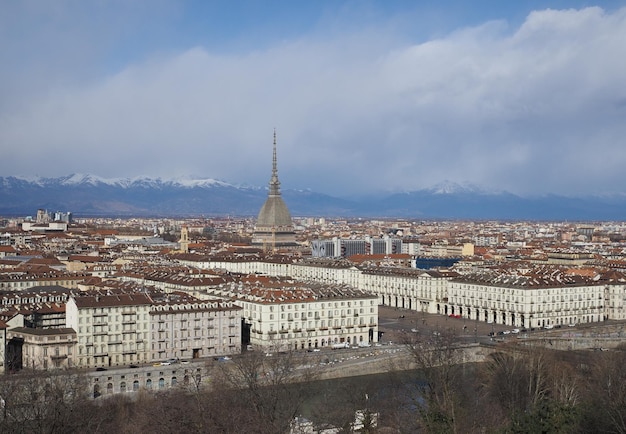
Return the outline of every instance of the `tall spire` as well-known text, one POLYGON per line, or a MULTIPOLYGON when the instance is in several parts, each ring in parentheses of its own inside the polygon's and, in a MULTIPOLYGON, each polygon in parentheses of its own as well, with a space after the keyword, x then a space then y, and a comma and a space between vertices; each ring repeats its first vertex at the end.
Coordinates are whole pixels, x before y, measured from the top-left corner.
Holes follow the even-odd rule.
POLYGON ((273 148, 273 159, 272 174, 269 185, 270 189, 269 194, 271 196, 280 196, 280 182, 278 178, 277 163, 277 159, 276 146, 277 142, 276 137, 276 130, 274 127, 273 148))

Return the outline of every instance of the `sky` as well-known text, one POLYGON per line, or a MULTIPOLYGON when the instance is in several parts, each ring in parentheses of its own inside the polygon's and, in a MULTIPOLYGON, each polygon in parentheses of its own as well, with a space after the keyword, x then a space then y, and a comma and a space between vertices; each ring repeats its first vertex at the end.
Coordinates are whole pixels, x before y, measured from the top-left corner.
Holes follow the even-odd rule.
POLYGON ((84 172, 106 178, 212 178, 239 185, 266 186, 271 174, 273 131, 277 134, 278 170, 283 189, 305 189, 340 197, 419 190, 447 182, 528 196, 551 194, 576 195, 626 193, 626 2, 461 0, 425 1, 318 0, 314 1, 54 0, 0 1, 0 176, 55 177, 84 172))

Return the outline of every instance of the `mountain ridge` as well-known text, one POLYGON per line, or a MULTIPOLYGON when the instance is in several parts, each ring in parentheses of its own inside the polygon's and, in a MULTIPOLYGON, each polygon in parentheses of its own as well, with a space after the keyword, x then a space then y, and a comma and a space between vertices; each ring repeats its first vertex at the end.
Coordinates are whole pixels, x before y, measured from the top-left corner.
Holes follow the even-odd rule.
MULTIPOLYGON (((182 177, 167 179, 142 176, 131 178, 104 178, 88 174, 77 173, 56 178, 0 176, 0 215, 32 215, 40 207, 52 211, 72 211, 75 215, 128 216, 212 216, 227 215, 256 216, 267 197, 267 187, 237 185, 210 178, 182 177)), ((282 194, 292 214, 298 216, 377 217, 457 219, 560 220, 622 220, 626 213, 626 195, 622 193, 580 196, 546 195, 531 197, 523 197, 504 191, 490 191, 474 185, 445 181, 431 187, 413 191, 395 192, 368 198, 340 198, 308 190, 283 189, 282 194)))

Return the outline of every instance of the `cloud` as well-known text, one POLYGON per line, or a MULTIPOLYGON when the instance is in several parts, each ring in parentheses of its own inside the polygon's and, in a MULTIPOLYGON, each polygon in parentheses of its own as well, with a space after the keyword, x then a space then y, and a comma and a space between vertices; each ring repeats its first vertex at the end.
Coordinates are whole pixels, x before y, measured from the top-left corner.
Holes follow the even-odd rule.
MULTIPOLYGON (((626 153, 621 142, 626 132, 626 75, 626 8, 609 13, 597 7, 578 10, 534 10, 517 29, 505 21, 492 21, 458 30, 435 39, 406 43, 411 27, 391 27, 388 22, 326 35, 320 30, 252 50, 223 53, 202 46, 144 56, 115 71, 71 81, 55 80, 47 87, 11 96, 14 104, 0 104, 0 142, 5 150, 0 165, 3 174, 57 176, 79 171, 105 176, 178 176, 190 173, 238 183, 265 184, 270 176, 272 129, 278 128, 279 173, 284 188, 306 188, 337 195, 359 194, 382 190, 415 190, 445 180, 467 182, 523 194, 558 193, 595 193, 621 189, 626 153)), ((10 77, 17 87, 28 87, 17 77, 10 77)))

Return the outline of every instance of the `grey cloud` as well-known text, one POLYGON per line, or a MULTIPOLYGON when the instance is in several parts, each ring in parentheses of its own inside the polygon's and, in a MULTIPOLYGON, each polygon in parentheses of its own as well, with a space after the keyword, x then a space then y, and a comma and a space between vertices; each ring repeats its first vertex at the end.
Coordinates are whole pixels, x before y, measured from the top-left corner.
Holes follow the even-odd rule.
POLYGON ((62 175, 73 172, 90 172, 103 176, 176 176, 192 174, 263 186, 269 176, 272 128, 278 127, 280 173, 284 188, 307 188, 339 195, 391 189, 411 190, 432 185, 445 179, 526 194, 545 193, 603 192, 624 184, 622 142, 626 128, 620 103, 624 99, 626 60, 626 8, 610 14, 596 8, 578 10, 532 12, 520 28, 512 29, 501 21, 461 30, 439 39, 404 46, 370 28, 359 34, 337 35, 334 40, 304 38, 254 52, 229 55, 212 53, 201 47, 149 59, 97 80, 60 85, 28 98, 19 108, 0 108, 0 143, 12 148, 0 161, 2 174, 62 175))

